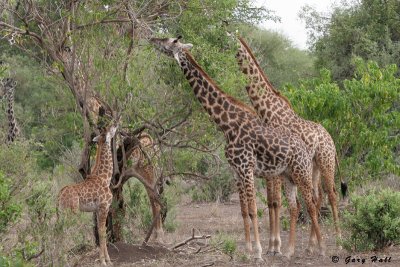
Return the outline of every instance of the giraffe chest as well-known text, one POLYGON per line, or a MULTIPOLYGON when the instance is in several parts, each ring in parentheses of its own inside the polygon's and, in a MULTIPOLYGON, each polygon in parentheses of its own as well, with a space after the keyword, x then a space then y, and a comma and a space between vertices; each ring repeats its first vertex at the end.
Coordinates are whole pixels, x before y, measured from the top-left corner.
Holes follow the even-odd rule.
POLYGON ((291 152, 288 138, 279 136, 276 134, 269 134, 262 130, 258 131, 256 130, 251 132, 255 135, 245 136, 248 138, 242 138, 228 144, 226 148, 226 156, 229 162, 234 168, 240 172, 245 171, 250 168, 256 176, 273 176, 281 174, 286 170, 291 158, 291 152))

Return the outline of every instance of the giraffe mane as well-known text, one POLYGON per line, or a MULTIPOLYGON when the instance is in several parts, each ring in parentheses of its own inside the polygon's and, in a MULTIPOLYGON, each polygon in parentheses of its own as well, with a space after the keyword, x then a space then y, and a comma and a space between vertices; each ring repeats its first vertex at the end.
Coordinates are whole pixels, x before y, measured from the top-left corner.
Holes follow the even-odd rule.
MULTIPOLYGON (((104 140, 102 140, 106 137, 102 136, 101 137, 99 140, 96 145, 96 149, 95 162, 93 167, 95 167, 90 171, 93 173, 97 170, 96 168, 98 163, 100 162, 101 148, 104 142, 104 140)), ((104 133, 100 134, 103 135, 103 134, 104 133)))
POLYGON ((287 97, 281 94, 281 92, 276 89, 272 84, 264 72, 261 68, 258 62, 253 54, 251 49, 250 48, 241 36, 239 39, 240 42, 245 48, 252 59, 258 70, 261 75, 265 81, 271 89, 276 95, 282 99, 288 104, 291 109, 293 107, 287 97))
POLYGON ((242 108, 247 112, 249 112, 255 115, 256 115, 256 112, 251 108, 247 105, 239 100, 229 95, 220 89, 219 87, 214 81, 202 68, 196 61, 188 50, 185 49, 184 52, 190 62, 201 74, 208 82, 210 84, 225 97, 231 102, 236 105, 242 108))

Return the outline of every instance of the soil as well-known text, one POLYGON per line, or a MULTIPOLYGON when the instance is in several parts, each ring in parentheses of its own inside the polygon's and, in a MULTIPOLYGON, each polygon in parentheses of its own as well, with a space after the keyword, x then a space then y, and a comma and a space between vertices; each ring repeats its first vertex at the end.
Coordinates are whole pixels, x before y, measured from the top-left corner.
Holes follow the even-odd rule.
MULTIPOLYGON (((260 221, 260 230, 261 244, 263 248, 263 263, 256 263, 252 257, 246 254, 243 229, 243 223, 240 211, 238 196, 234 195, 229 203, 207 203, 199 204, 186 201, 177 208, 177 219, 178 227, 174 233, 166 233, 162 243, 151 242, 145 247, 138 244, 117 243, 108 246, 109 254, 114 266, 126 267, 131 266, 205 266, 319 266, 334 266, 338 267, 347 266, 400 266, 400 247, 394 246, 379 252, 357 253, 350 253, 336 247, 335 231, 332 223, 325 222, 321 223, 323 236, 326 247, 326 254, 323 258, 316 252, 311 255, 305 252, 308 243, 309 231, 309 225, 303 224, 297 224, 296 248, 295 254, 290 260, 282 256, 265 255, 268 244, 268 223, 265 216, 260 221), (223 241, 228 238, 235 240, 237 245, 236 251, 232 257, 223 252, 223 241), (191 237, 193 228, 196 236, 210 235, 211 238, 194 240, 176 249, 170 249, 177 244, 191 237), (390 262, 379 262, 379 258, 384 261, 385 257, 390 262), (377 255, 376 263, 370 259, 377 255), (349 261, 346 265, 346 258, 350 256, 349 261), (337 258, 337 263, 333 262, 337 258)), ((99 266, 98 250, 93 248, 82 255, 74 266, 99 266)), ((288 240, 288 231, 281 230, 282 252, 285 253, 288 240)), ((285 210, 283 216, 287 218, 285 210)))

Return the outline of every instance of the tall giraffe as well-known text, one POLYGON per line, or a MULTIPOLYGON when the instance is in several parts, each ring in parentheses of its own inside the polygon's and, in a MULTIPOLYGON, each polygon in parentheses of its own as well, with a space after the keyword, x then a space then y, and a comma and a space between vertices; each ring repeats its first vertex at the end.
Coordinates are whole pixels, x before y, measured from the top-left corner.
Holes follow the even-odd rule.
POLYGON ((14 113, 14 93, 17 83, 14 79, 10 78, 4 78, 1 83, 3 88, 2 88, 0 96, 1 99, 4 95, 5 96, 7 101, 7 111, 8 127, 7 142, 9 143, 14 142, 14 141, 19 134, 20 132, 14 113))
MULTIPOLYGON (((322 125, 304 119, 294 112, 287 98, 282 95, 273 86, 259 65, 251 50, 243 38, 239 38, 240 46, 236 55, 238 63, 242 72, 247 76, 250 83, 246 87, 251 102, 259 116, 269 126, 274 127, 282 127, 301 138, 305 143, 309 152, 313 159, 313 182, 318 198, 317 208, 320 209, 322 202, 322 193, 320 187, 320 174, 324 179, 325 184, 332 210, 336 233, 339 238, 341 237, 338 219, 338 213, 336 197, 337 197, 334 178, 335 170, 335 162, 337 165, 337 157, 335 145, 330 135, 322 125)), ((273 239, 278 240, 271 248, 274 252, 280 252, 280 242, 279 231, 273 231, 279 236, 274 236, 273 239)), ((312 227, 309 248, 310 251, 315 243, 315 233, 312 227)), ((347 186, 341 179, 342 192, 345 196, 347 186)), ((274 225, 279 225, 279 216, 278 218, 274 225)))
MULTIPOLYGON (((104 112, 106 114, 111 118, 111 110, 107 105, 96 93, 91 90, 85 78, 85 72, 82 68, 82 64, 79 59, 79 58, 71 56, 71 48, 65 47, 59 51, 59 57, 65 64, 68 69, 73 69, 75 75, 73 80, 80 99, 86 99, 88 113, 91 121, 94 125, 98 125, 100 121, 100 114, 104 112)), ((154 153, 154 142, 150 135, 141 133, 136 136, 140 143, 133 149, 127 159, 128 160, 132 161, 132 165, 136 170, 146 181, 150 185, 161 193, 163 190, 163 184, 156 185, 157 180, 155 176, 155 167, 152 162, 148 161, 145 153, 154 153)), ((153 238, 155 241, 162 240, 164 234, 162 226, 162 217, 158 216, 154 227, 153 238)), ((160 204, 154 199, 154 196, 146 186, 146 190, 150 201, 153 217, 157 216, 161 210, 160 204)))
MULTIPOLYGON (((244 224, 246 245, 248 252, 253 251, 250 239, 250 219, 253 225, 254 236, 256 248, 255 255, 255 260, 261 260, 262 250, 259 237, 256 201, 253 175, 260 177, 274 177, 278 175, 284 175, 287 183, 286 190, 295 202, 296 190, 295 184, 299 186, 305 201, 316 232, 321 254, 324 252, 317 216, 317 212, 313 198, 312 177, 312 161, 302 140, 277 129, 266 127, 253 110, 237 100, 223 92, 197 63, 188 51, 193 45, 180 43, 179 38, 153 38, 149 41, 159 50, 167 55, 176 59, 190 85, 193 89, 195 95, 203 107, 224 134, 226 140, 225 155, 229 163, 236 173, 237 178, 236 183, 239 193, 241 210, 244 224)), ((291 218, 290 245, 288 256, 293 255, 296 218, 291 218)))
POLYGON ((89 212, 96 212, 100 242, 100 259, 101 265, 106 266, 111 263, 106 244, 106 221, 112 200, 112 193, 110 189, 110 184, 113 172, 113 161, 111 149, 111 140, 114 136, 117 128, 117 126, 111 125, 102 133, 93 139, 93 141, 98 142, 97 148, 95 165, 91 174, 82 182, 66 186, 61 189, 58 198, 58 207, 61 209, 70 209, 73 213, 77 213, 78 211, 89 212))

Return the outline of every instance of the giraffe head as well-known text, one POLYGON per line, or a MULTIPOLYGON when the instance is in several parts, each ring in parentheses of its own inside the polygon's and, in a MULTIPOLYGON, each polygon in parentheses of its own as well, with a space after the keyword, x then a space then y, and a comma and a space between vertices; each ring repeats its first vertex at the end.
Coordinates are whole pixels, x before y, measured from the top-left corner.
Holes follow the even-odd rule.
POLYGON ((14 79, 10 78, 5 78, 1 80, 0 83, 2 87, 2 90, 0 90, 0 99, 2 99, 7 93, 12 91, 16 87, 17 83, 14 79))
POLYGON ((186 49, 188 50, 192 48, 194 46, 190 43, 186 44, 182 43, 178 40, 182 38, 183 37, 179 36, 176 38, 151 38, 150 41, 158 50, 171 57, 173 57, 178 60, 177 55, 186 49))
POLYGON ((95 137, 94 137, 93 141, 96 142, 100 143, 98 144, 106 143, 106 145, 109 145, 111 142, 111 140, 114 136, 119 125, 113 124, 112 125, 108 127, 99 135, 95 137))

